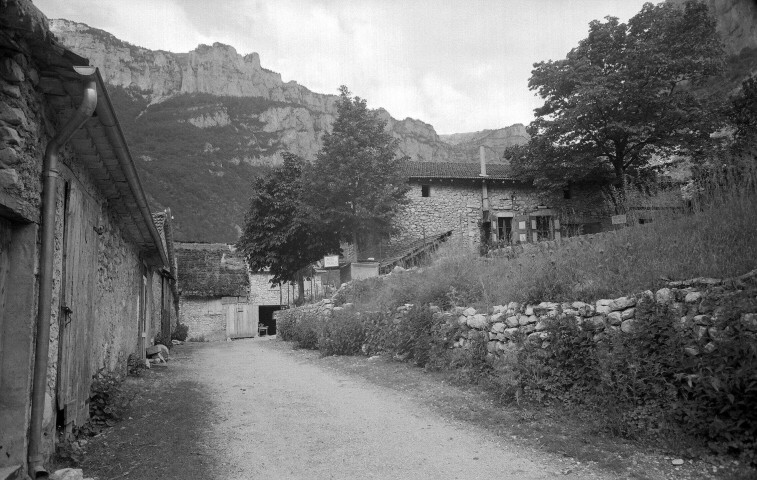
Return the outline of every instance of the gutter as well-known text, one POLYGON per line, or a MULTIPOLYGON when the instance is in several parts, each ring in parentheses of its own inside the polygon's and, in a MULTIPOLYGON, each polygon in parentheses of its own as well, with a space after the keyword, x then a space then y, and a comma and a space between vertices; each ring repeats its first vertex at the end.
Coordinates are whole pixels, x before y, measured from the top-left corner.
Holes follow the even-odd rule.
POLYGON ((117 159, 129 186, 135 198, 142 217, 147 226, 151 238, 159 254, 163 266, 170 268, 170 264, 166 253, 162 245, 162 241, 159 233, 153 222, 152 215, 143 189, 140 181, 130 152, 103 81, 98 69, 95 73, 96 79, 102 99, 96 106, 97 115, 100 123, 103 127, 116 155, 117 159))
POLYGON ((97 88, 94 67, 73 67, 76 71, 86 79, 82 103, 74 114, 48 144, 44 155, 43 172, 41 227, 41 248, 35 357, 32 388, 30 435, 28 450, 28 463, 29 473, 35 478, 47 478, 48 474, 43 465, 44 460, 41 452, 43 421, 47 376, 50 335, 50 323, 52 304, 55 216, 57 190, 59 150, 84 123, 92 116, 97 104, 97 88))

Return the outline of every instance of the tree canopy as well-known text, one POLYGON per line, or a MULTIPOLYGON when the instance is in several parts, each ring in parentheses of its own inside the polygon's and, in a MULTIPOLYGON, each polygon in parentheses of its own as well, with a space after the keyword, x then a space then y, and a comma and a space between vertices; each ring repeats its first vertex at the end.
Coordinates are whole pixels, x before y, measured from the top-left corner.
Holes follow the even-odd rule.
POLYGON ((245 218, 245 226, 237 245, 244 255, 248 264, 253 271, 269 271, 272 276, 272 283, 298 281, 302 295, 302 281, 307 267, 327 254, 339 252, 338 237, 319 220, 319 216, 305 200, 303 194, 304 188, 303 171, 306 166, 304 160, 293 154, 284 152, 284 164, 254 181, 249 208, 245 218))
POLYGON ((402 176, 400 165, 407 157, 397 157, 398 141, 386 132, 386 122, 381 119, 376 112, 368 110, 366 100, 352 96, 347 87, 341 86, 337 109, 338 114, 331 132, 324 134, 322 148, 318 153, 311 172, 308 196, 319 211, 324 223, 330 225, 334 231, 339 232, 340 239, 352 244, 358 252, 358 243, 370 238, 385 238, 392 233, 392 220, 400 207, 406 201, 407 179, 402 176))
POLYGON ((532 138, 528 145, 515 151, 512 160, 515 173, 522 178, 532 179, 539 187, 560 188, 570 183, 591 181, 624 188, 627 176, 640 175, 655 155, 695 154, 710 141, 710 135, 722 125, 715 102, 693 88, 710 76, 719 73, 723 63, 723 48, 706 5, 689 1, 682 9, 667 2, 657 5, 647 3, 626 25, 613 17, 589 23, 589 35, 562 60, 535 63, 528 86, 544 99, 544 104, 535 110, 535 119, 528 128, 532 138))

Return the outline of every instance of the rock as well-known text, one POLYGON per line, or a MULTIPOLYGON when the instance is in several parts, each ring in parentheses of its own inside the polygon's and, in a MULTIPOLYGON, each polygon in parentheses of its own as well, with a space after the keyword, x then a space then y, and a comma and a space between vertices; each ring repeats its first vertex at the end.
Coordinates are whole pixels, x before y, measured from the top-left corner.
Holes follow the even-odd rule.
POLYGON ((635 319, 626 319, 628 320, 624 320, 621 324, 621 330, 625 333, 631 333, 633 330, 635 322, 635 319))
POLYGON ((707 328, 703 326, 699 326, 696 330, 696 334, 697 340, 702 340, 707 334, 707 328))
POLYGON ((4 122, 11 125, 26 125, 26 117, 23 111, 20 109, 12 107, 4 103, 0 103, 0 121, 4 122))
POLYGON ((611 311, 607 316, 608 321, 611 325, 616 326, 621 324, 622 320, 622 316, 621 312, 617 311, 611 311))
POLYGON ((498 322, 493 324, 491 328, 492 332, 497 333, 503 333, 506 327, 505 323, 501 322, 498 322))
POLYGON ((463 315, 462 315, 458 317, 458 324, 462 326, 463 325, 467 325, 467 317, 466 317, 463 315))
POLYGON ((596 327, 604 327, 605 325, 605 318, 602 316, 594 316, 589 318, 586 320, 596 327))
POLYGON ((519 317, 517 316, 511 316, 507 317, 506 322, 509 327, 517 327, 519 324, 519 317))
POLYGON ((635 317, 635 308, 629 308, 621 312, 621 316, 622 320, 625 320, 630 319, 635 317))
POLYGON ((22 190, 23 188, 23 184, 20 177, 18 173, 15 169, 2 169, 0 172, 0 189, 7 190, 13 189, 22 190))
POLYGON ((701 292, 691 292, 686 294, 685 298, 685 302, 688 303, 694 303, 699 301, 702 297, 702 296, 701 292))
POLYGON ((174 339, 173 341, 172 339, 172 344, 175 345, 180 345, 184 343, 183 341, 178 340, 174 339))
POLYGON ((696 356, 700 353, 699 352, 698 348, 690 346, 691 347, 687 347, 684 349, 686 353, 690 356, 696 356))
POLYGON ((610 302, 609 306, 611 311, 615 311, 624 310, 628 308, 636 306, 636 299, 633 297, 620 297, 610 302))
POLYGON ((534 314, 534 310, 533 306, 529 305, 527 305, 525 309, 524 313, 526 316, 530 316, 534 314))
POLYGON ((716 349, 716 345, 712 342, 708 342, 705 346, 704 349, 707 354, 711 353, 716 349))
POLYGON ((682 465, 684 464, 684 460, 682 459, 675 459, 670 462, 674 465, 682 465))
POLYGON ((534 342, 538 341, 541 341, 541 337, 539 332, 533 332, 529 334, 528 333, 527 340, 530 341, 534 342))
POLYGON ((589 304, 580 301, 576 301, 571 304, 572 308, 577 309, 575 310, 580 310, 585 307, 590 305, 587 305, 589 304))
POLYGON ((667 288, 663 288, 658 290, 655 294, 655 299, 658 304, 667 304, 671 303, 674 299, 673 293, 672 293, 671 289, 667 288))
POLYGON ((18 133, 15 129, 3 125, 0 129, 0 142, 5 143, 9 145, 21 145, 22 141, 18 133))
POLYGON ((467 318, 467 324, 470 328, 479 329, 483 329, 488 326, 488 322, 486 316, 482 314, 476 314, 467 318))
POLYGON ((519 328, 508 328, 503 332, 506 337, 510 339, 515 339, 515 338, 519 331, 519 328))
POLYGON ((20 88, 18 85, 3 84, 2 87, 2 92, 11 97, 17 99, 21 97, 21 93, 20 88))
POLYGON ((476 309, 472 307, 468 307, 470 308, 465 309, 463 313, 463 315, 467 316, 468 317, 472 316, 476 314, 476 309))
POLYGON ((547 327, 546 323, 543 321, 538 321, 535 325, 535 330, 538 331, 542 331, 546 329, 547 327))
POLYGON ((596 301, 596 305, 597 307, 601 306, 605 307, 610 305, 613 301, 614 300, 608 299, 601 299, 596 301))
POLYGON ((608 305, 601 305, 597 304, 595 311, 598 314, 607 314, 611 312, 610 306, 608 305))
POLYGON ((10 82, 15 83, 20 83, 25 80, 25 76, 23 71, 21 67, 12 59, 7 57, 0 61, 0 77, 10 82))
POLYGON ((712 318, 708 315, 695 315, 693 318, 694 323, 698 325, 709 325, 712 318))
POLYGON ((742 323, 748 330, 757 331, 757 313, 746 313, 742 315, 741 320, 742 323))
POLYGON ((494 313, 490 318, 490 323, 497 323, 501 321, 500 319, 505 315, 502 313, 494 313))

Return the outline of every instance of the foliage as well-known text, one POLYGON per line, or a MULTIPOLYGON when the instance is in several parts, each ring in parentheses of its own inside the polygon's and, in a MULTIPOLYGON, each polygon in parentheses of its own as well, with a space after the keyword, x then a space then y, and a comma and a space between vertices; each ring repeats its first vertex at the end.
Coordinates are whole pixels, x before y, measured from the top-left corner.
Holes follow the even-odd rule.
POLYGON ((97 425, 102 425, 113 426, 115 422, 122 419, 126 412, 133 398, 127 395, 122 388, 123 381, 122 377, 112 372, 101 371, 94 376, 90 389, 90 401, 89 405, 90 413, 90 421, 97 425))
POLYGON ((322 355, 352 355, 360 353, 366 337, 365 330, 362 319, 353 312, 337 311, 332 314, 329 319, 324 319, 319 332, 318 341, 318 349, 322 355))
POLYGON ((304 195, 304 183, 303 176, 304 160, 290 153, 284 153, 284 165, 255 180, 253 187, 253 192, 245 219, 244 230, 237 244, 252 271, 267 271, 272 275, 271 283, 275 284, 283 282, 297 281, 300 286, 305 275, 305 269, 311 264, 325 255, 339 251, 338 238, 324 226, 304 195))
POLYGON ((352 96, 347 87, 341 86, 340 91, 341 95, 337 105, 338 114, 331 131, 323 135, 323 147, 319 152, 309 176, 310 182, 307 198, 312 199, 315 207, 321 212, 323 220, 339 233, 340 238, 358 247, 357 243, 372 239, 386 238, 393 231, 392 220, 402 204, 406 202, 405 196, 408 186, 399 166, 404 159, 396 155, 398 141, 385 131, 386 122, 380 119, 377 112, 368 110, 366 100, 352 96))
POLYGON ((562 60, 535 63, 529 84, 546 102, 535 110, 536 118, 528 128, 532 138, 526 147, 515 151, 513 161, 517 174, 523 178, 533 179, 538 187, 562 188, 572 182, 596 182, 624 187, 627 174, 637 178, 649 173, 650 161, 656 156, 702 153, 703 146, 711 143, 710 135, 721 123, 714 101, 694 92, 693 88, 721 70, 723 61, 723 49, 706 5, 689 1, 682 10, 671 3, 647 4, 625 24, 612 17, 590 23, 588 36, 562 60))
POLYGON ((742 151, 750 153, 754 156, 757 152, 757 75, 753 75, 742 83, 740 91, 732 98, 727 113, 732 124, 735 128, 734 135, 737 151, 742 151))
POLYGON ((174 340, 184 341, 187 339, 188 331, 188 326, 182 323, 178 323, 171 335, 171 339, 174 340))

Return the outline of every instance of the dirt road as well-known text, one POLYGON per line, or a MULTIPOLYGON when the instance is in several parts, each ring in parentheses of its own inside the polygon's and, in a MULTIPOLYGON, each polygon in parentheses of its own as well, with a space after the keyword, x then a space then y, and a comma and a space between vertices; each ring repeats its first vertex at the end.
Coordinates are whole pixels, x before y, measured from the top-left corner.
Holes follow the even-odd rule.
POLYGON ((571 468, 563 458, 517 445, 476 426, 445 418, 401 391, 378 386, 354 375, 329 368, 312 355, 303 355, 274 340, 257 339, 217 343, 187 345, 176 348, 168 367, 157 374, 152 372, 134 386, 154 393, 137 398, 130 420, 88 443, 84 473, 99 478, 180 479, 479 479, 615 478, 592 468, 571 468))

